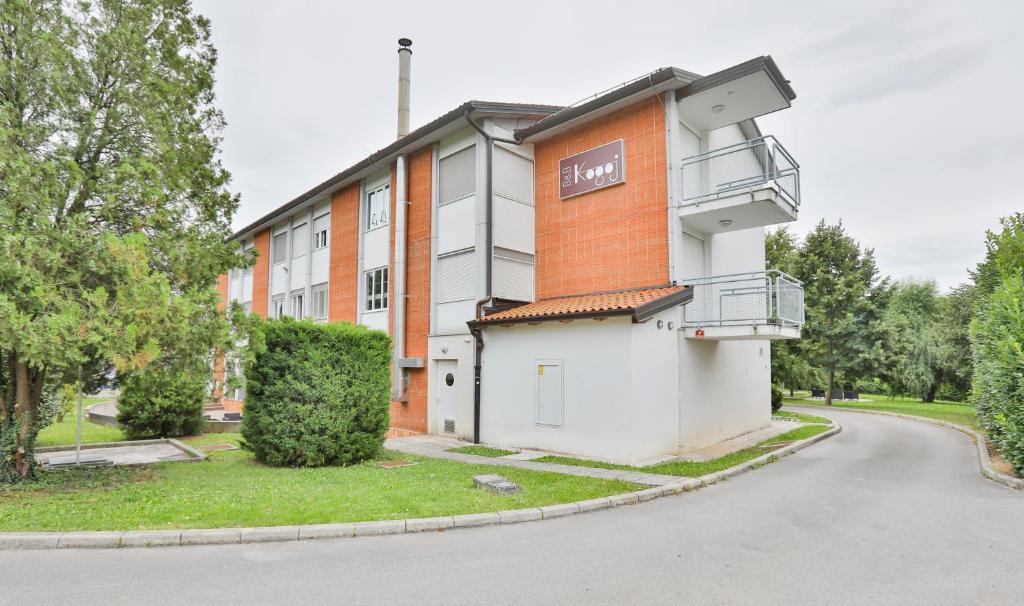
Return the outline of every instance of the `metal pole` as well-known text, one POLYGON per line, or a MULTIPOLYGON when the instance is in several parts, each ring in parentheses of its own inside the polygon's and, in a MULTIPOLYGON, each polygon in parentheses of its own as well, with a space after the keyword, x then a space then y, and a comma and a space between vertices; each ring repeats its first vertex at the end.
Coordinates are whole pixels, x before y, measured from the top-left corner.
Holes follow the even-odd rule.
POLYGON ((76 439, 76 455, 75 464, 80 466, 81 445, 82 423, 82 406, 83 400, 81 371, 80 369, 77 390, 77 416, 76 439))

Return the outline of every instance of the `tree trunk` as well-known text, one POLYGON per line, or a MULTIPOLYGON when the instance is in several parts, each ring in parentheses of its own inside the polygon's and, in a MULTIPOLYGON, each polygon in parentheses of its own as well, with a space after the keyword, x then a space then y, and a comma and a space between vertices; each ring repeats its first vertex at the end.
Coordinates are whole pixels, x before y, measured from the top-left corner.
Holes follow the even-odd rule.
POLYGON ((9 481, 31 477, 34 466, 34 444, 36 419, 43 386, 43 371, 31 368, 14 352, 10 352, 7 367, 7 391, 5 395, 12 405, 8 408, 4 416, 4 422, 0 427, 6 436, 6 451, 2 457, 8 462, 0 464, 0 478, 9 481))
POLYGON ((935 399, 937 395, 938 386, 938 382, 934 382, 929 388, 923 399, 924 403, 934 403, 935 399))
POLYGON ((789 392, 790 398, 794 398, 795 397, 794 392, 794 387, 791 385, 789 388, 789 392))
POLYGON ((825 395, 825 405, 832 406, 832 398, 835 381, 835 374, 834 370, 829 370, 828 377, 827 387, 825 395))
POLYGON ((18 477, 24 478, 28 476, 31 470, 31 459, 32 455, 28 441, 31 433, 33 413, 31 399, 31 383, 28 366, 19 360, 16 364, 16 372, 15 383, 16 387, 14 417, 16 428, 16 438, 14 456, 14 470, 18 477))

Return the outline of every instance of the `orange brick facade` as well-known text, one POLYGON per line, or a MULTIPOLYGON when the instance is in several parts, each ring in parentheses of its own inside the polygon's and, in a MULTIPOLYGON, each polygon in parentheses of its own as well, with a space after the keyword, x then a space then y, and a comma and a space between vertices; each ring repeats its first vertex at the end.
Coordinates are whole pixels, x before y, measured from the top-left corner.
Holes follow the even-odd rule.
MULTIPOLYGON (((432 183, 432 150, 428 147, 411 155, 409 159, 409 176, 406 265, 406 316, 405 321, 406 357, 427 357, 430 317, 430 282, 432 183)), ((392 402, 390 410, 393 433, 413 432, 422 433, 427 432, 427 394, 428 368, 407 370, 409 381, 407 402, 392 402)), ((392 293, 390 321, 393 335, 394 311, 392 293)), ((392 276, 394 263, 392 258, 392 276)))
POLYGON ((636 104, 535 145, 536 253, 536 298, 542 298, 627 288, 667 284, 670 279, 667 224, 668 196, 664 106, 658 97, 636 104), (622 138, 625 145, 626 183, 564 200, 559 199, 558 166, 561 158, 622 138))
POLYGON ((355 183, 334 194, 331 200, 330 252, 328 321, 343 321, 353 323, 357 322, 358 288, 358 248, 360 224, 359 219, 359 184, 355 183))

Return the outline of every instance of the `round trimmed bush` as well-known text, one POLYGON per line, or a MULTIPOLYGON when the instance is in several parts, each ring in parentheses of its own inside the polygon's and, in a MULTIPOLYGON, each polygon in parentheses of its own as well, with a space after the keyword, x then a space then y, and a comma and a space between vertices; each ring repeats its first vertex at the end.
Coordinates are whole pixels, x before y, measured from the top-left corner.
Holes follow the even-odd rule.
POLYGON ((197 434, 203 424, 202 410, 206 395, 207 377, 203 372, 183 370, 175 367, 150 367, 143 371, 124 376, 120 380, 121 392, 118 401, 118 422, 129 439, 148 437, 173 437, 197 434))
POLYGON ((330 465, 348 465, 372 458, 380 451, 389 422, 390 340, 385 333, 345 323, 323 324, 284 318, 259 323, 259 337, 245 368, 246 397, 242 428, 243 444, 260 461, 273 466, 308 467, 330 465))

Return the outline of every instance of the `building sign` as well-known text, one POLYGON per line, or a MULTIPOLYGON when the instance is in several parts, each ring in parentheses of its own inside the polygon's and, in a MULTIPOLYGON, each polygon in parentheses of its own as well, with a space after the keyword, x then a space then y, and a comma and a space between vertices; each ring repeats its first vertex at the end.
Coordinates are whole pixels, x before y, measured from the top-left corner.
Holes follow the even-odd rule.
POLYGON ((559 165, 559 190, 561 200, 625 182, 624 141, 620 139, 560 160, 559 165))

